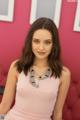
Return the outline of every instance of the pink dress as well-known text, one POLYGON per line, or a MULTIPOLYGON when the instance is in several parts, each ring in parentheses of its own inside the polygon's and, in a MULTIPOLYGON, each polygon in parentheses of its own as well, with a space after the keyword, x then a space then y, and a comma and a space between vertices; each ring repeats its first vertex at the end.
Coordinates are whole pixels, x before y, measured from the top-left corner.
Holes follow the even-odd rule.
POLYGON ((21 73, 19 76, 16 87, 16 92, 15 103, 14 105, 9 112, 5 115, 5 119, 3 120, 51 120, 51 116, 54 109, 54 107, 56 100, 59 86, 60 82, 60 79, 58 78, 55 79, 55 77, 48 78, 43 80, 40 80, 39 87, 40 88, 37 88, 31 85, 33 84, 30 84, 29 79, 29 72, 27 76, 22 72, 21 73))

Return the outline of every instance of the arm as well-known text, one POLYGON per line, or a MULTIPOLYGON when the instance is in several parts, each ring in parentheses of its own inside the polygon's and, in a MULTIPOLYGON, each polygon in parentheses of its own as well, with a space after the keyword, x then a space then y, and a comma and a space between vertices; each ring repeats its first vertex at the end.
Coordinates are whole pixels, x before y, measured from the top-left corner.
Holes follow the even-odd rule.
POLYGON ((0 104, 0 114, 4 114, 8 112, 13 102, 15 94, 16 88, 16 84, 18 73, 18 72, 15 66, 14 67, 15 62, 13 62, 10 67, 8 74, 7 80, 4 92, 1 103, 0 104))
POLYGON ((62 120, 62 112, 65 100, 67 96, 68 91, 70 83, 70 75, 71 77, 70 72, 67 68, 64 67, 62 73, 61 77, 60 78, 61 83, 60 84, 57 98, 54 110, 53 116, 53 120, 62 120))

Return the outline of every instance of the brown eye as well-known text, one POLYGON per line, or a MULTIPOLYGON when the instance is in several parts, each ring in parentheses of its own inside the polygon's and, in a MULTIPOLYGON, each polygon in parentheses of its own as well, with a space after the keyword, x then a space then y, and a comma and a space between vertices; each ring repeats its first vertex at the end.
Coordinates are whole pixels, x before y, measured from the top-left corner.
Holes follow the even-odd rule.
POLYGON ((45 44, 51 44, 53 42, 49 41, 45 41, 45 44))
POLYGON ((37 39, 33 39, 34 44, 35 43, 39 43, 39 40, 37 39))

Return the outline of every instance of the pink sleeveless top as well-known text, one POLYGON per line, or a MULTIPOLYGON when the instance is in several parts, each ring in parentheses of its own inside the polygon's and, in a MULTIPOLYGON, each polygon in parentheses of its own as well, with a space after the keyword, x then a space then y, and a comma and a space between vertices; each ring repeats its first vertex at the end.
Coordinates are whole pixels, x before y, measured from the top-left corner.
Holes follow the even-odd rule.
POLYGON ((59 85, 60 83, 60 79, 58 78, 55 79, 55 77, 48 78, 43 80, 40 80, 39 84, 39 88, 37 88, 31 85, 29 81, 29 72, 27 76, 22 72, 21 73, 19 76, 16 87, 16 92, 15 103, 13 107, 11 109, 6 115, 4 120, 51 120, 51 116, 54 109, 54 107, 56 100, 58 92, 59 85))

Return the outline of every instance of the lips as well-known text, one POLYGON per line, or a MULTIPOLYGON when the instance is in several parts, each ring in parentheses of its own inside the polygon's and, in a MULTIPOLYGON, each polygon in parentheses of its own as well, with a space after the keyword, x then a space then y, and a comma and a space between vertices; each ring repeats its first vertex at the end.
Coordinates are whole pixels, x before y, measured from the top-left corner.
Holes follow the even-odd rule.
POLYGON ((45 52, 38 52, 38 54, 42 54, 41 55, 45 54, 45 52))

